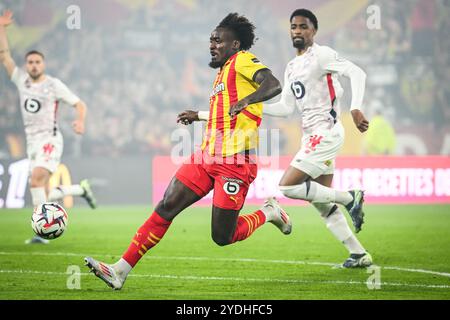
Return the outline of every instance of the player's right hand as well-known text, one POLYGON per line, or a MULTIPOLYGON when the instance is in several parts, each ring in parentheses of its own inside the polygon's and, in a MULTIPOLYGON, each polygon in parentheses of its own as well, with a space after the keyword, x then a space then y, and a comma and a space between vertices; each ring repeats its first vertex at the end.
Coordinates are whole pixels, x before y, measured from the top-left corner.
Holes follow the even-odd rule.
POLYGON ((365 117, 363 113, 359 110, 357 109, 353 109, 355 110, 351 110, 352 117, 355 124, 358 129, 361 133, 363 133, 368 130, 369 126, 369 122, 368 121, 365 117))
POLYGON ((85 121, 79 120, 78 119, 74 121, 73 120, 72 125, 73 129, 75 133, 80 135, 84 134, 85 129, 84 122, 85 121))
POLYGON ((181 123, 185 125, 188 125, 195 121, 199 121, 200 120, 198 117, 198 111, 186 110, 178 115, 177 118, 177 123, 181 123))
POLYGON ((0 25, 5 26, 5 27, 12 23, 13 21, 12 16, 13 18, 13 14, 12 11, 8 10, 5 10, 3 14, 3 15, 0 16, 0 25))

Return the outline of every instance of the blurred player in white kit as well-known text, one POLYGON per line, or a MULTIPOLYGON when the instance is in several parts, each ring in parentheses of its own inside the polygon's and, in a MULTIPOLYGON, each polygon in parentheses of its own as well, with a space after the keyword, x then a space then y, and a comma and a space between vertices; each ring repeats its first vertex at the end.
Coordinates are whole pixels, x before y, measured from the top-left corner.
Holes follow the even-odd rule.
MULTIPOLYGON (((0 61, 4 66, 12 82, 17 86, 20 97, 20 105, 25 129, 27 145, 27 154, 30 161, 30 189, 33 206, 49 201, 57 201, 66 196, 80 196, 85 198, 91 208, 96 208, 96 202, 88 181, 83 179, 79 185, 61 186, 48 191, 48 183, 52 173, 56 170, 60 162, 63 150, 63 138, 57 124, 57 117, 58 103, 61 101, 76 108, 77 117, 72 124, 74 132, 80 135, 84 133, 85 127, 86 105, 58 79, 45 74, 45 68, 44 55, 37 51, 31 51, 26 54, 26 71, 17 67, 10 53, 6 33, 6 27, 12 23, 13 12, 6 10, 0 18, 0 61)), ((36 236, 25 243, 47 243, 49 241, 36 236)))

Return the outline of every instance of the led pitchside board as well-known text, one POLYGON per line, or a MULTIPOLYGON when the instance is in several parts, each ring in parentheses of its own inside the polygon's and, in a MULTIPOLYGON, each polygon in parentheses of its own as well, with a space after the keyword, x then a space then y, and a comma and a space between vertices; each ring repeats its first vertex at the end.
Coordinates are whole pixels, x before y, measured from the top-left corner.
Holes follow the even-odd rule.
MULTIPOLYGON (((428 156, 392 157, 379 156, 375 157, 339 157, 336 162, 336 167, 334 181, 334 188, 341 190, 362 189, 366 191, 366 203, 390 204, 450 203, 450 157, 440 156, 428 156)), ((265 198, 274 195, 284 204, 299 204, 299 201, 285 198, 278 190, 278 182, 291 161, 291 157, 284 156, 279 158, 262 157, 259 161, 258 176, 251 186, 247 196, 246 204, 260 205, 265 198)), ((153 162, 153 204, 157 203, 162 197, 167 186, 179 165, 180 161, 165 157, 154 157, 153 162)), ((204 205, 211 205, 212 192, 198 203, 204 205)))

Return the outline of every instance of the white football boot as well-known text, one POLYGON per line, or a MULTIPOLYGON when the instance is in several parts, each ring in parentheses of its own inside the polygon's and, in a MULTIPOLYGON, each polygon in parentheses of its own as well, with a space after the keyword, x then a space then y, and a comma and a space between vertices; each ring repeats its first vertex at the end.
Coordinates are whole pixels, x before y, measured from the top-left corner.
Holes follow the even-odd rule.
POLYGON ((274 197, 270 197, 264 202, 263 209, 268 208, 262 212, 270 212, 273 208, 272 214, 266 214, 267 222, 270 222, 276 226, 282 233, 287 235, 291 233, 292 229, 292 223, 289 216, 281 207, 278 202, 274 197))
POLYGON ((123 286, 125 279, 119 276, 112 266, 96 260, 90 257, 85 257, 85 265, 89 267, 91 271, 99 278, 101 279, 109 286, 114 290, 120 290, 123 286))

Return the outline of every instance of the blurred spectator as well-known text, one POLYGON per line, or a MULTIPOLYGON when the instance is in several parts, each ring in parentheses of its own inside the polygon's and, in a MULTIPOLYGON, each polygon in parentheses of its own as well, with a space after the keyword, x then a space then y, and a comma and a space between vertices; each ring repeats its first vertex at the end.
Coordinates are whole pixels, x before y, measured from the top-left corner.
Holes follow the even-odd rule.
POLYGON ((372 111, 374 115, 370 117, 370 124, 369 128, 364 137, 364 149, 366 155, 394 155, 396 148, 396 136, 395 131, 391 124, 383 115, 384 111, 383 106, 379 101, 376 106, 372 106, 372 111))

